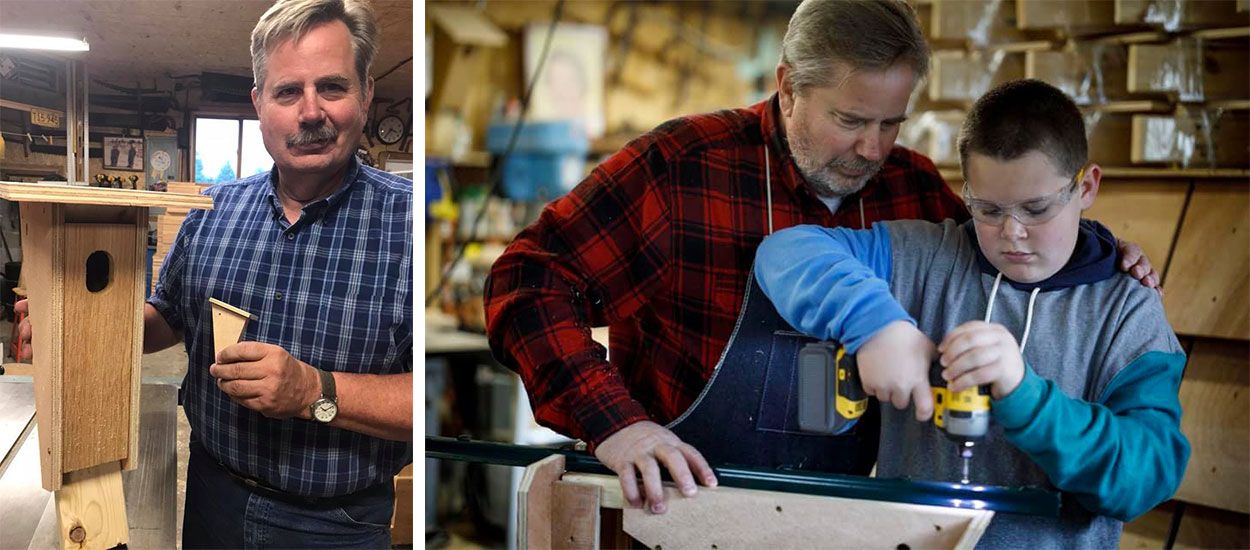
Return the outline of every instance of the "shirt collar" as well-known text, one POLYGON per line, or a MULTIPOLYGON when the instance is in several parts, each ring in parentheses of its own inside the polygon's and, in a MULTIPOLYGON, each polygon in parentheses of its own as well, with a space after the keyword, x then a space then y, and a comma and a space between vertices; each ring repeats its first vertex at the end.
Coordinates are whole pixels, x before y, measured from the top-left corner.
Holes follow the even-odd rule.
MULTIPOLYGON (((322 199, 305 204, 300 211, 313 212, 326 211, 341 204, 350 193, 359 179, 360 164, 354 153, 349 159, 341 184, 332 194, 322 199)), ((269 173, 267 195, 275 216, 280 218, 285 215, 281 201, 277 195, 276 190, 279 180, 279 174, 276 163, 269 173)))

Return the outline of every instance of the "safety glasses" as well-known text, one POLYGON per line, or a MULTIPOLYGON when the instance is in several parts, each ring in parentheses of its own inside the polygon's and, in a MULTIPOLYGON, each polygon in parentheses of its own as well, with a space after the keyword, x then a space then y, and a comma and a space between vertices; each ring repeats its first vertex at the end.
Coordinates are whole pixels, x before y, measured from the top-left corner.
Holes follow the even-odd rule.
POLYGON ((997 226, 1002 224, 1009 215, 1025 226, 1039 225, 1054 219, 1070 201, 1074 191, 1082 181, 1088 165, 1081 168, 1071 182, 1062 189, 1052 194, 1009 205, 1001 205, 988 201, 972 198, 969 184, 965 181, 962 188, 962 197, 974 220, 981 223, 997 226))

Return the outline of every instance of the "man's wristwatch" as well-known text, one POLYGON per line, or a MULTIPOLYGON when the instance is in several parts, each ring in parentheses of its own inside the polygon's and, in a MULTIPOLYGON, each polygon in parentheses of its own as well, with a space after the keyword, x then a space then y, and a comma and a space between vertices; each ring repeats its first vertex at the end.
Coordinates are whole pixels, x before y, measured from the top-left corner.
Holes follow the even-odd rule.
POLYGON ((310 411, 312 419, 321 423, 329 423, 336 417, 338 412, 337 401, 334 377, 330 372, 319 369, 315 369, 319 375, 321 383, 321 396, 311 404, 310 411))

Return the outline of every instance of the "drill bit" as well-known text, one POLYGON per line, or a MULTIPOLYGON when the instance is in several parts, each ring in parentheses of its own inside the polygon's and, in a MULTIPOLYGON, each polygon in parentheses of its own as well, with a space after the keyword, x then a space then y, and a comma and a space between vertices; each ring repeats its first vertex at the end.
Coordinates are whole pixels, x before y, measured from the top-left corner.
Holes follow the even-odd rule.
POLYGON ((962 459, 962 472, 961 483, 966 485, 970 483, 970 464, 973 453, 974 441, 964 441, 963 447, 960 452, 960 456, 962 459))

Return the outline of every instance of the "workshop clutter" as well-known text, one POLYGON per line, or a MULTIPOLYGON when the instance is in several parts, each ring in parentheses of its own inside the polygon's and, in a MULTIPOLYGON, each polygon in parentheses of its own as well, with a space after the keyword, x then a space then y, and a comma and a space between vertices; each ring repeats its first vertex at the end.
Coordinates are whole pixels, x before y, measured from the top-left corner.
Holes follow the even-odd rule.
POLYGON ((913 113, 898 142, 922 151, 940 166, 958 166, 958 155, 953 153, 963 112, 977 98, 998 84, 1018 78, 1034 78, 1051 83, 1070 95, 1085 112, 1091 141, 1090 156, 1105 167, 1145 167, 1218 168, 1243 166, 1250 161, 1246 124, 1250 103, 1250 82, 1245 71, 1250 65, 1250 11, 1233 0, 1190 1, 1186 0, 933 0, 915 5, 934 51, 926 89, 915 98, 913 113))

